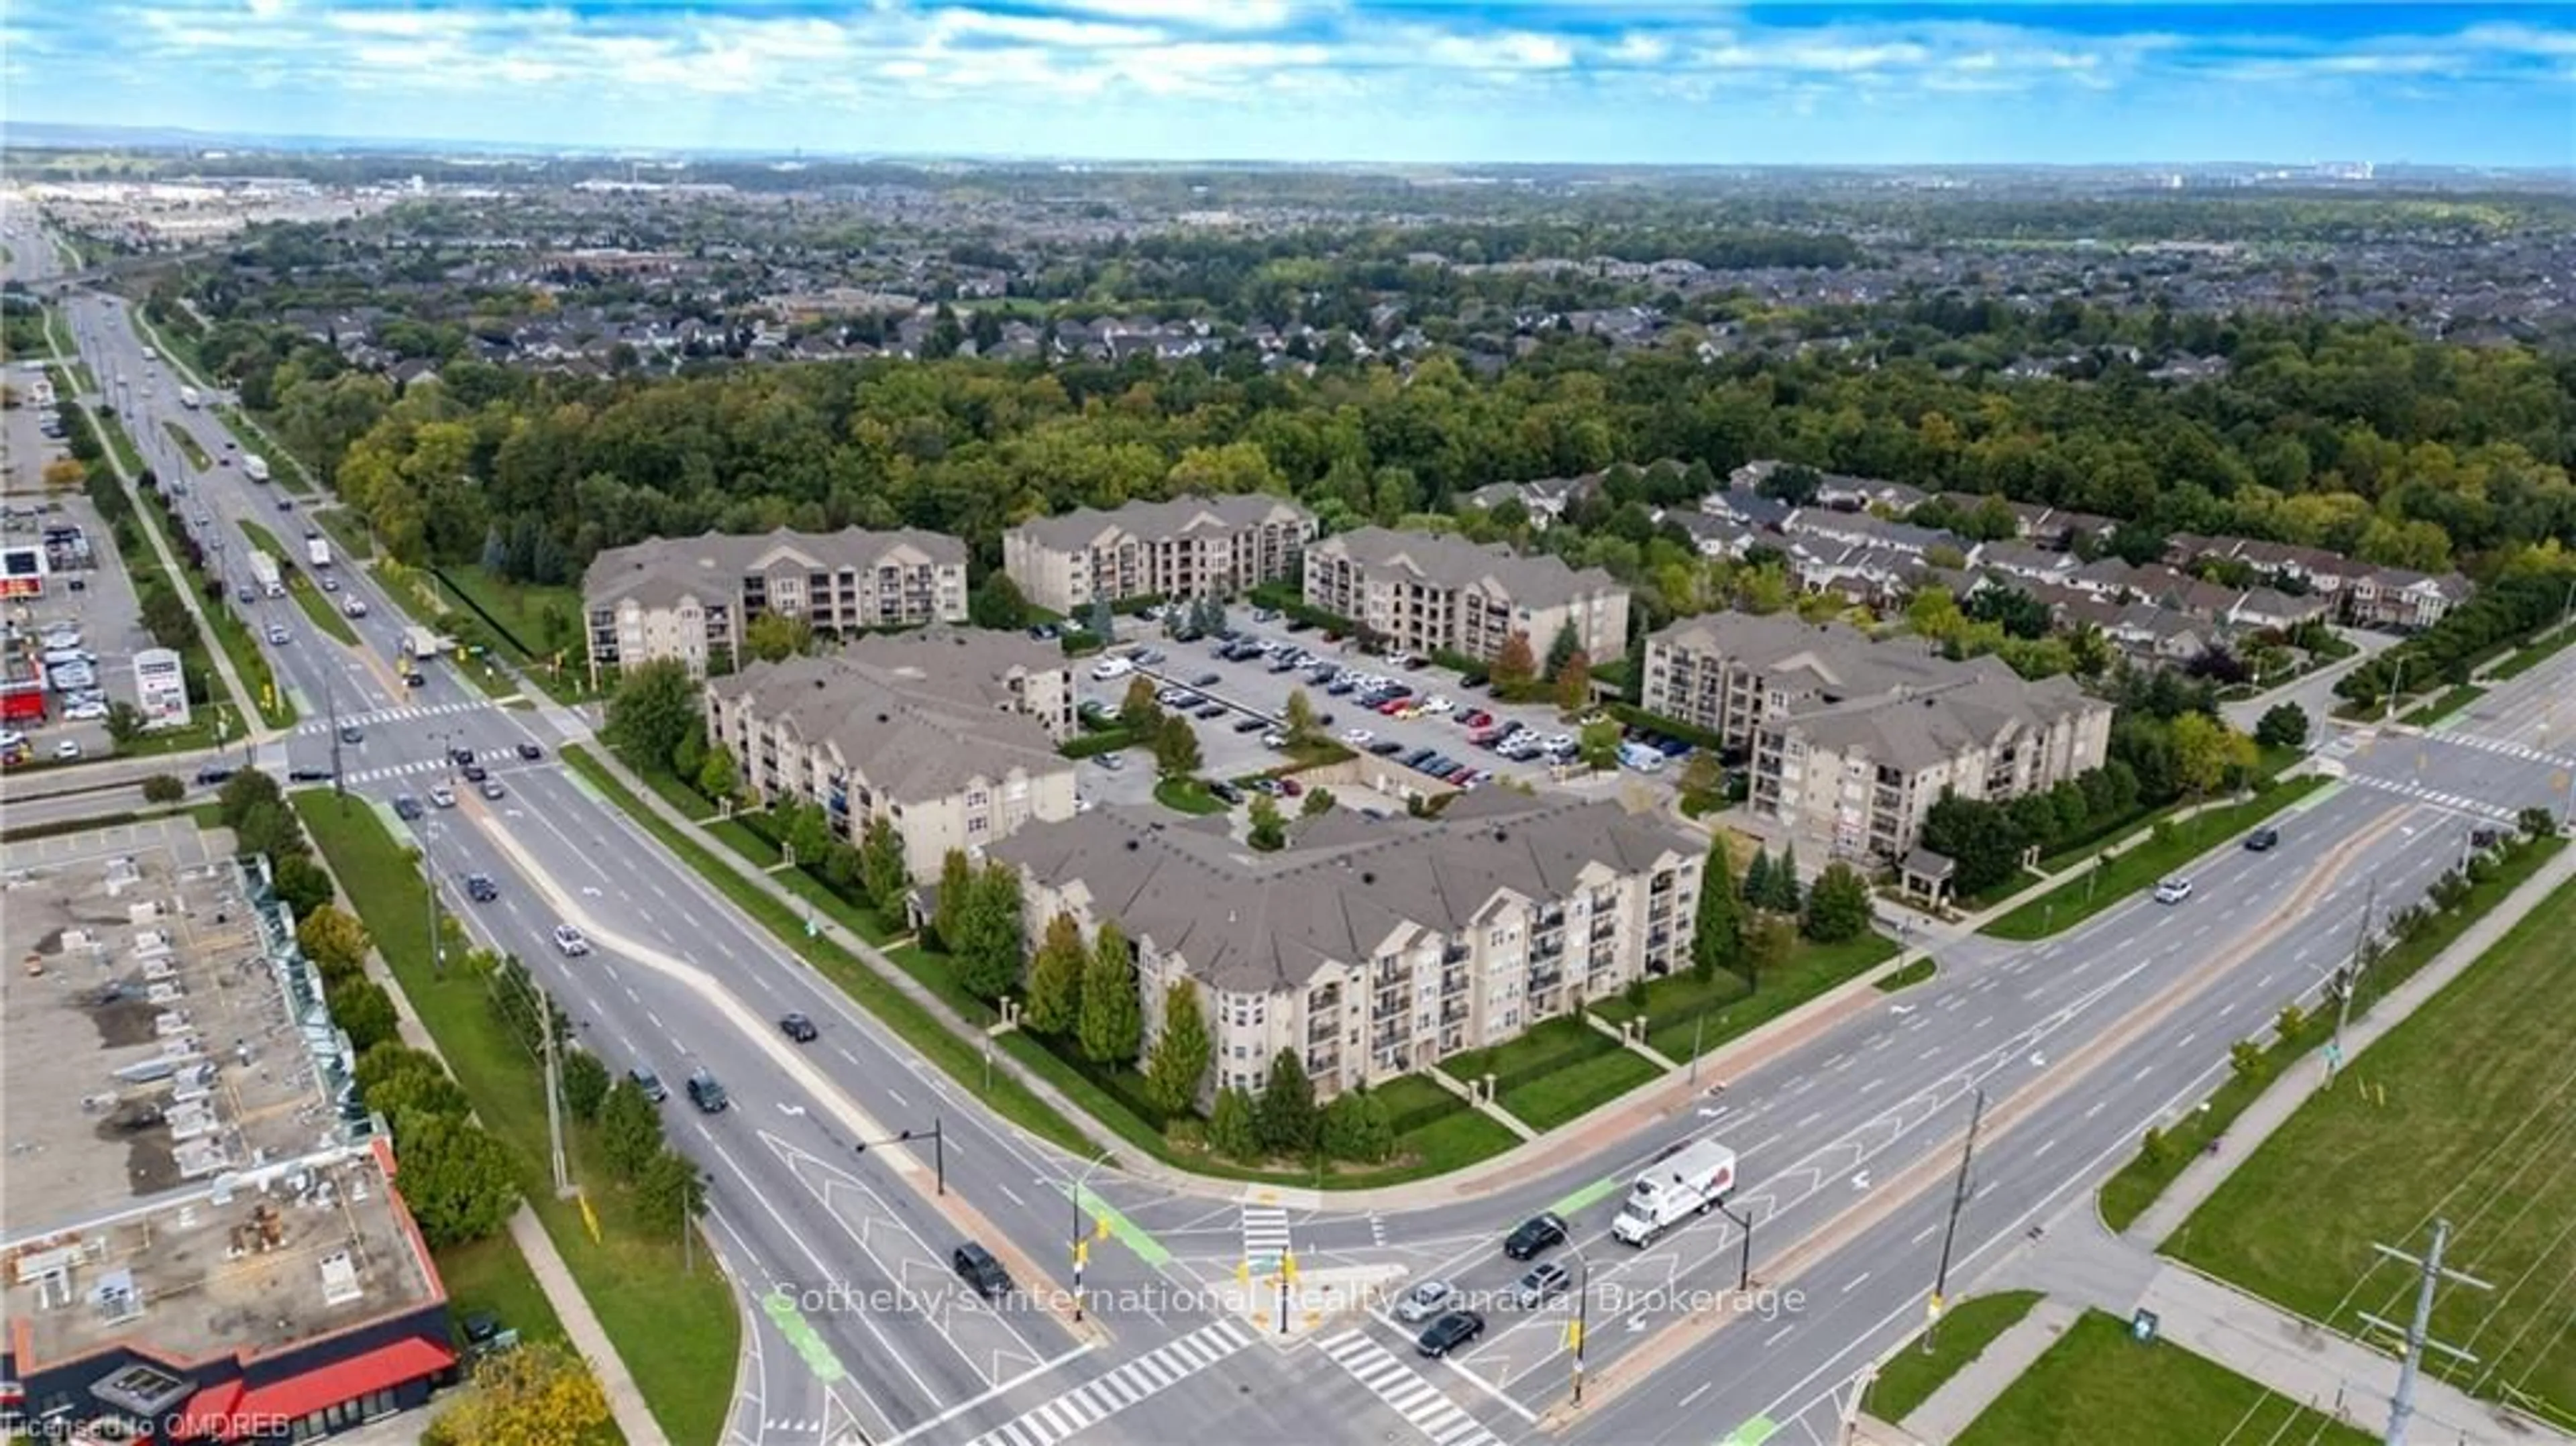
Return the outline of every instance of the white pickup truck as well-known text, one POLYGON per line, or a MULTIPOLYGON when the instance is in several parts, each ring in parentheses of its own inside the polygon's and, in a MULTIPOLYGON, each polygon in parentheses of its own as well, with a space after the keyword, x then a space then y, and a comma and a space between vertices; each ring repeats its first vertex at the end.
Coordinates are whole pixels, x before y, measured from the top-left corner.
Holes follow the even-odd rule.
POLYGON ((1623 1243, 1641 1247, 1648 1245, 1664 1231, 1722 1202, 1735 1186, 1736 1158, 1731 1150, 1713 1141, 1702 1139, 1647 1167, 1637 1178, 1610 1230, 1623 1243))

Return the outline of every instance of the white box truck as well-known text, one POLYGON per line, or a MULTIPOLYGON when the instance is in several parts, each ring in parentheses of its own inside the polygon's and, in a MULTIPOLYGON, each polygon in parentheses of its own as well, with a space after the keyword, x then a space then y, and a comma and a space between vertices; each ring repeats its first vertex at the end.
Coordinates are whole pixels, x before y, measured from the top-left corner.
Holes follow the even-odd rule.
POLYGON ((184 408, 195 409, 200 405, 201 398, 197 390, 192 387, 181 387, 179 394, 179 400, 184 408))
POLYGON ((446 650, 447 640, 430 629, 416 625, 409 625, 404 628, 402 639, 404 651, 416 661, 437 657, 446 650))
POLYGON ((251 549, 249 557, 249 566, 253 577, 264 595, 272 598, 282 596, 285 590, 278 560, 267 552, 251 549))
POLYGON ((1736 1158, 1731 1150, 1711 1140, 1700 1140, 1650 1165, 1638 1176, 1611 1228, 1614 1238, 1634 1246, 1645 1247, 1666 1230, 1722 1201, 1734 1189, 1736 1158))
POLYGON ((269 467, 264 458, 254 454, 244 454, 241 462, 243 474, 256 484, 264 484, 270 481, 271 473, 269 467))
POLYGON ((334 564, 328 540, 322 537, 317 536, 306 539, 307 560, 311 567, 319 569, 329 568, 334 564))

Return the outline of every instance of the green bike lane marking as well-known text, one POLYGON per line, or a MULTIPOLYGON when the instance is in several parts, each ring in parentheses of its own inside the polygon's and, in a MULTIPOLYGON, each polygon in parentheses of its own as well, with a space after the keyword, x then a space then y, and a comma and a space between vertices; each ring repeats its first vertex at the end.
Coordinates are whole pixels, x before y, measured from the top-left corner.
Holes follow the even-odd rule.
MULTIPOLYGON (((1106 1222, 1110 1235, 1125 1244, 1149 1267, 1159 1268, 1170 1263, 1175 1257, 1152 1236, 1087 1187, 1082 1185, 1079 1190, 1081 1212, 1089 1219, 1106 1222)), ((1076 1192, 1061 1181, 1055 1183, 1056 1192, 1071 1196, 1076 1192)))
POLYGON ((817 1379, 828 1386, 846 1379, 846 1370, 832 1350, 797 1307, 792 1297, 783 1291, 773 1291, 762 1298, 762 1308, 786 1343, 804 1360, 817 1379))
POLYGON ((1550 1207, 1550 1212, 1562 1216, 1578 1211, 1617 1192, 1623 1186, 1623 1176, 1610 1176, 1578 1189, 1550 1207))
POLYGON ((1780 1429, 1779 1425, 1766 1416, 1757 1416, 1739 1426, 1720 1442, 1718 1446, 1757 1446, 1766 1441, 1780 1429))

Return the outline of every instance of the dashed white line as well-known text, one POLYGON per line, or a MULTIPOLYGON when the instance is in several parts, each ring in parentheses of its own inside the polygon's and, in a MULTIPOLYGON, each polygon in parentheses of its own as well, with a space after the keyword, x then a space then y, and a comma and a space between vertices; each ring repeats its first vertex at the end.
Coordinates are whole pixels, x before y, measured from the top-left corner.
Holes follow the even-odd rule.
POLYGON ((647 1016, 656 1029, 668 1033, 667 1027, 655 1011, 647 1009, 647 1016))
POLYGON ((895 1104, 898 1108, 909 1109, 908 1101, 898 1092, 889 1087, 884 1092, 895 1104))
POLYGON ((1846 1284, 1842 1289, 1842 1293, 1848 1294, 1868 1281, 1871 1277, 1872 1272, 1864 1271, 1846 1284))

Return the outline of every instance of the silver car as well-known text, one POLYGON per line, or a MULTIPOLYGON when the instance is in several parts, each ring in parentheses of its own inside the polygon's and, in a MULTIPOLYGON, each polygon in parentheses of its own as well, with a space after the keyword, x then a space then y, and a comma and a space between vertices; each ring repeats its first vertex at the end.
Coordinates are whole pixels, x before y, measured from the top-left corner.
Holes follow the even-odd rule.
POLYGON ((1420 1282, 1398 1300, 1394 1313, 1406 1324, 1420 1324, 1438 1313, 1456 1294, 1455 1287, 1443 1280, 1429 1279, 1420 1282))
POLYGON ((1552 1260, 1536 1265, 1521 1278, 1516 1289, 1518 1303, 1525 1308, 1537 1306, 1567 1289, 1570 1284, 1570 1275, 1563 1266, 1552 1260))

